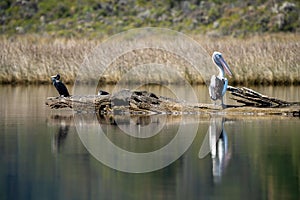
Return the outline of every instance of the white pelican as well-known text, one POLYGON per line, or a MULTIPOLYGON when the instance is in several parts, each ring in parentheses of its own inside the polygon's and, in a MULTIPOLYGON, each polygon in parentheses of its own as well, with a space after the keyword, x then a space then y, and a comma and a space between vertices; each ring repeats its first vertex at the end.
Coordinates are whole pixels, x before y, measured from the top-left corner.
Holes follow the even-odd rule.
POLYGON ((219 69, 219 73, 216 77, 214 74, 211 78, 209 89, 210 98, 215 101, 217 100, 221 100, 221 104, 223 108, 224 106, 223 101, 223 97, 227 89, 228 83, 228 81, 226 77, 225 78, 225 73, 226 73, 230 76, 232 76, 232 74, 231 70, 228 65, 225 61, 220 52, 214 52, 212 56, 212 59, 214 63, 218 68, 219 69))

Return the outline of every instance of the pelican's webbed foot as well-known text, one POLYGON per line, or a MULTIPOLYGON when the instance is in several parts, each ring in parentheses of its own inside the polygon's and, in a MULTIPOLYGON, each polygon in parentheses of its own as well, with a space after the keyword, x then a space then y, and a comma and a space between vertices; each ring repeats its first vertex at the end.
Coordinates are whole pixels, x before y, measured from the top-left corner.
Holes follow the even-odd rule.
POLYGON ((228 106, 227 105, 222 103, 222 105, 221 103, 222 109, 226 109, 228 106))

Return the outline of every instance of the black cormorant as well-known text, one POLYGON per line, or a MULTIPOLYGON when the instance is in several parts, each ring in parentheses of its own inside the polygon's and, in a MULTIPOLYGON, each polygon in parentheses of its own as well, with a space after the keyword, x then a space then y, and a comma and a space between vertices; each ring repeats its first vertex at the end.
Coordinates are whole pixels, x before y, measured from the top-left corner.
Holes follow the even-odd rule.
POLYGON ((55 87, 57 90, 60 96, 69 97, 70 95, 67 88, 66 87, 59 79, 60 79, 60 75, 58 74, 54 76, 51 76, 52 82, 55 87))

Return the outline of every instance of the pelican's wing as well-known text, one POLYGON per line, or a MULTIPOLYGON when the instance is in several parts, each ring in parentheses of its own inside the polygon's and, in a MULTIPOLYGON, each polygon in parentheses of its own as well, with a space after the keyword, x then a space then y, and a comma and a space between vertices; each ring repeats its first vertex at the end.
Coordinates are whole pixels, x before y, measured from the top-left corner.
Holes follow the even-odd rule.
POLYGON ((211 78, 210 82, 209 91, 210 98, 213 100, 217 100, 215 92, 216 83, 215 79, 216 81, 216 77, 214 74, 211 78))
POLYGON ((222 91, 222 95, 223 97, 227 89, 228 83, 228 81, 225 77, 223 80, 223 87, 222 91))
POLYGON ((219 79, 217 76, 213 75, 211 78, 209 89, 209 93, 212 100, 222 99, 220 98, 223 96, 222 93, 224 87, 224 83, 223 80, 219 79))

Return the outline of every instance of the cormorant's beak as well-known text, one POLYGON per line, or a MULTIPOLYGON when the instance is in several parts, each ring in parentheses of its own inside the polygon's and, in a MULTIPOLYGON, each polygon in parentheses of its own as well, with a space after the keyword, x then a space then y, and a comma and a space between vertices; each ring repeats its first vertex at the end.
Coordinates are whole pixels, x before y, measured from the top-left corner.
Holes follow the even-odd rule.
POLYGON ((54 76, 51 76, 51 80, 56 80, 56 75, 52 75, 54 76))
POLYGON ((229 76, 233 76, 233 74, 230 68, 226 62, 223 58, 222 56, 220 59, 220 62, 223 67, 225 71, 229 76))

